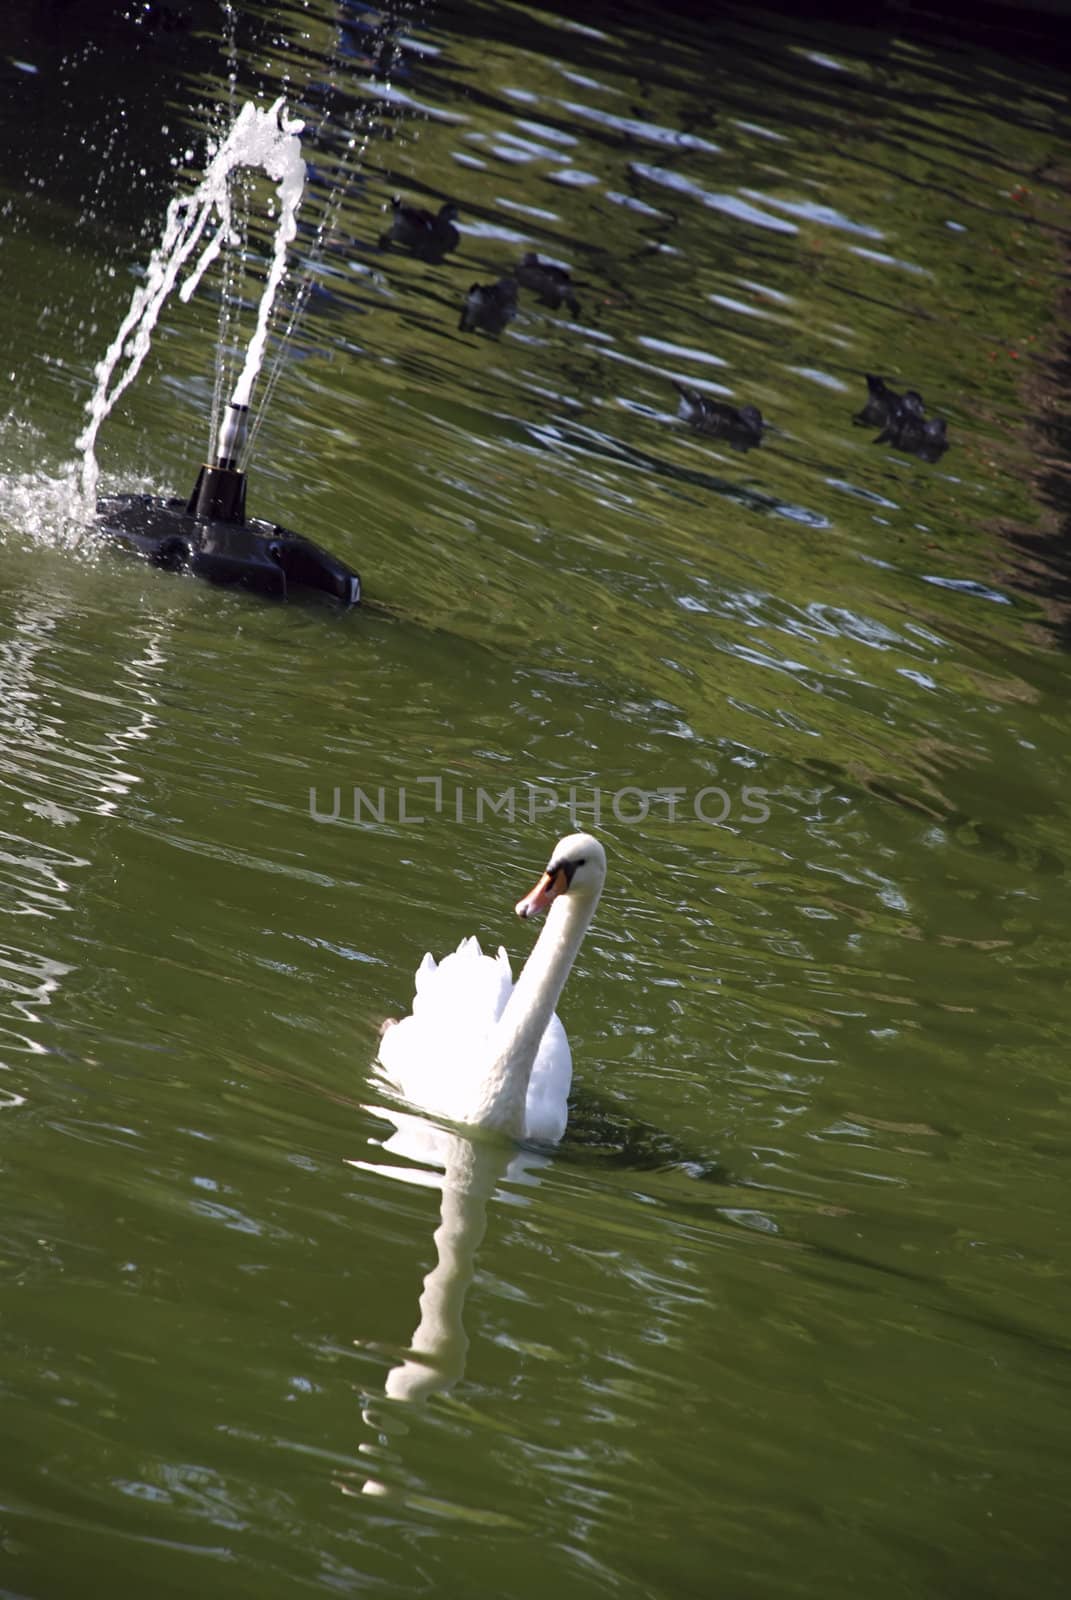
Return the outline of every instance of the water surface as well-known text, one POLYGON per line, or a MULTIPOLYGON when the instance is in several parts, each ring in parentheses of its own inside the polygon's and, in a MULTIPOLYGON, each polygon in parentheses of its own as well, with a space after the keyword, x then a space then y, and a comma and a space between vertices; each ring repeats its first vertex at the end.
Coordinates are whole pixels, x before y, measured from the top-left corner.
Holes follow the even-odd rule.
MULTIPOLYGON (((656 1596, 1057 1596, 1066 1589, 1067 1315, 1069 688, 1061 533, 1067 78, 1041 62, 937 35, 809 27, 751 12, 708 24, 611 18, 592 28, 524 7, 463 4, 413 15, 389 78, 370 74, 373 14, 311 5, 161 11, 158 21, 4 20, 2 261, 11 375, 0 431, 0 694, 4 1381, 9 1444, 0 1499, 0 1589, 18 1597, 116 1593, 656 1596), (358 614, 264 604, 95 553, 71 525, 63 483, 93 381, 176 183, 189 181, 228 100, 284 92, 307 118, 312 182, 300 244, 315 284, 258 443, 250 508, 319 540, 362 571, 369 604, 358 614), (474 1275, 425 1397, 396 1397, 442 1200, 393 1135, 370 1074, 380 1020, 407 1008, 417 961, 473 932, 522 961, 532 938, 509 914, 559 832, 593 823, 596 790, 612 877, 561 1006, 577 1063, 571 1133, 549 1160, 488 1164, 464 1142, 438 1146, 459 1212, 444 1251, 451 1284, 474 1275), (571 268, 581 311, 552 311, 522 290, 520 315, 499 338, 457 330, 465 291, 502 275, 529 249, 571 268), (854 423, 868 371, 920 391, 953 440, 937 464, 894 450, 854 423), (437 264, 378 246, 391 195, 460 206, 460 248, 437 264), (744 454, 679 422, 672 378, 764 413, 763 446, 744 454), (326 249, 316 231, 341 162, 347 175, 326 249), (353 822, 353 789, 384 798, 383 820, 353 822)), ((203 453, 219 309, 211 292, 166 315, 144 376, 100 436, 106 487, 184 493, 203 453)), ((252 306, 267 227, 254 221, 244 298, 252 306)))

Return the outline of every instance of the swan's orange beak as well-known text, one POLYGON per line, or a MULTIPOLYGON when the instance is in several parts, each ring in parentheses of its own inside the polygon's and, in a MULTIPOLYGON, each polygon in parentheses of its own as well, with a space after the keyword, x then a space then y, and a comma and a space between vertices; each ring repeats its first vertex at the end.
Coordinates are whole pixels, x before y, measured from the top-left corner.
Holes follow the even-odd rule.
POLYGON ((558 868, 555 872, 547 871, 529 894, 516 903, 515 910, 516 914, 523 918, 538 916, 547 910, 552 901, 569 887, 569 878, 564 868, 558 868))

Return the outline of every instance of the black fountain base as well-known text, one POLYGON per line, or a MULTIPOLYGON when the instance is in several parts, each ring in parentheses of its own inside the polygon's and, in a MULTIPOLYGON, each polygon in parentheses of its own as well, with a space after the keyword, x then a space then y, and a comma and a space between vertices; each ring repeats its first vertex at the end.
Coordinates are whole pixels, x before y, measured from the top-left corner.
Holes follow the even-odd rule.
POLYGON ((294 589, 323 591, 348 607, 360 602, 360 576, 307 538, 259 519, 234 520, 193 514, 190 500, 160 498, 145 494, 126 494, 100 499, 97 504, 98 531, 121 548, 167 570, 190 573, 220 585, 236 585, 285 601, 294 589))

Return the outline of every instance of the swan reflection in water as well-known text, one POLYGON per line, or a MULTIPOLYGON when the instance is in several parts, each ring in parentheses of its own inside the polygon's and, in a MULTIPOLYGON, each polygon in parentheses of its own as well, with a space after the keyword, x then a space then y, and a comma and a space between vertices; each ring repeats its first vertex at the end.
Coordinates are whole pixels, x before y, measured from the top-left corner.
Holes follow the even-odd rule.
MULTIPOLYGON (((419 1403, 452 1386, 463 1375, 468 1345, 461 1315, 487 1222, 487 1202, 501 1178, 527 1179, 547 1157, 515 1145, 520 1138, 555 1144, 565 1131, 572 1068, 570 1048, 555 1008, 602 891, 607 863, 602 845, 583 832, 560 839, 538 884, 514 908, 523 920, 548 912, 545 926, 515 986, 505 950, 485 957, 475 939, 466 939, 438 965, 428 954, 417 971, 412 1015, 384 1029, 379 1052, 380 1077, 404 1101, 452 1122, 448 1128, 407 1111, 373 1108, 395 1126, 382 1148, 414 1164, 387 1168, 359 1160, 352 1165, 441 1188, 440 1223, 434 1235, 438 1261, 424 1280, 419 1321, 405 1359, 389 1371, 384 1388, 387 1400, 419 1403)), ((364 1493, 388 1493, 380 1477, 369 1475, 364 1493)), ((375 1455, 375 1447, 363 1443, 362 1454, 375 1455)), ((376 1426, 368 1407, 364 1419, 376 1426)))
MULTIPOLYGON (((448 1391, 464 1376, 469 1343, 463 1320, 465 1299, 475 1273, 476 1254, 486 1232, 488 1203, 501 1181, 537 1182, 535 1174, 549 1159, 537 1151, 512 1148, 476 1128, 469 1132, 441 1127, 421 1117, 382 1106, 368 1106, 374 1114, 392 1122, 395 1131, 380 1146, 385 1154, 404 1157, 412 1166, 354 1159, 349 1165, 413 1184, 441 1189, 440 1216, 434 1235, 436 1261, 424 1280, 419 1302, 419 1319, 403 1359, 387 1371, 383 1397, 390 1402, 422 1404, 435 1394, 448 1391)), ((391 1438, 407 1432, 403 1419, 378 1401, 367 1401, 362 1411, 366 1424, 378 1433, 378 1443, 363 1441, 358 1448, 371 1467, 385 1458, 391 1438)), ((361 1492, 370 1495, 386 1495, 400 1492, 371 1470, 361 1492)))

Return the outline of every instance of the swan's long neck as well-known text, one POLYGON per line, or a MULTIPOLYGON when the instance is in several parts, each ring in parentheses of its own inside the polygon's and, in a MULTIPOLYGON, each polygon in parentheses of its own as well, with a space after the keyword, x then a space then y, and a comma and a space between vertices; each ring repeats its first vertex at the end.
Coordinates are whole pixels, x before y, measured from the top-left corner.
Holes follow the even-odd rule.
POLYGON ((532 1068, 546 1027, 555 1011, 563 987, 595 911, 599 893, 573 897, 568 892, 552 902, 545 925, 509 999, 491 1039, 492 1062, 484 1078, 479 1109, 474 1120, 487 1127, 498 1129, 517 1138, 523 1131, 525 1105, 532 1068))

